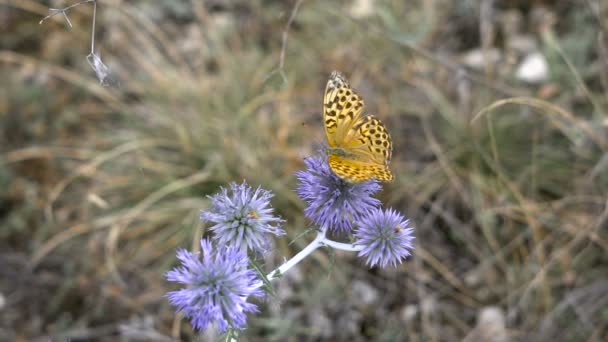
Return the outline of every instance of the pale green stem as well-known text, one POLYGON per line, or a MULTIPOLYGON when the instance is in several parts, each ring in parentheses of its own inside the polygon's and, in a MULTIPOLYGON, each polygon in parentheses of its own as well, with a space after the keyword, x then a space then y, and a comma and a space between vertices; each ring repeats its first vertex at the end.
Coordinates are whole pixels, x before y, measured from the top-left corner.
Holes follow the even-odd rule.
POLYGON ((362 250, 363 247, 352 244, 342 243, 327 239, 326 234, 326 229, 322 229, 317 235, 315 239, 297 254, 267 275, 267 279, 271 281, 286 273, 290 269, 296 265, 318 248, 325 246, 340 250, 357 252, 362 250))

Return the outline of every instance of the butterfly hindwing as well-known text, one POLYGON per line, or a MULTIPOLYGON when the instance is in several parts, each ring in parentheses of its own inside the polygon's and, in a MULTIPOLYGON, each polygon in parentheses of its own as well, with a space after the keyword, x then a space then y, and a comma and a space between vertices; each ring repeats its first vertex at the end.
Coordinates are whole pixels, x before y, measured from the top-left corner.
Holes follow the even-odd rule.
POLYGON ((360 141, 365 145, 375 162, 383 163, 387 165, 390 161, 392 157, 392 141, 390 135, 382 122, 372 115, 368 115, 356 127, 360 137, 360 141))
POLYGON ((369 163, 357 160, 347 159, 337 155, 329 155, 328 160, 330 166, 333 172, 339 177, 347 181, 356 183, 368 180, 374 178, 383 181, 390 181, 394 178, 387 166, 375 163, 369 163))

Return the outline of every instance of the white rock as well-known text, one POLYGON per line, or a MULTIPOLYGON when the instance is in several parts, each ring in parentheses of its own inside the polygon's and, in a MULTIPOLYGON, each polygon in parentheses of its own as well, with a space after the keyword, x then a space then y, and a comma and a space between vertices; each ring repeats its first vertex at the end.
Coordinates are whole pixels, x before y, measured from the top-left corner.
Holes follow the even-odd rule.
POLYGON ((368 17, 373 14, 374 10, 374 5, 375 0, 355 0, 350 10, 351 15, 356 18, 363 18, 368 17))
POLYGON ((363 305, 367 305, 374 304, 378 300, 379 296, 378 290, 373 287, 367 283, 360 281, 355 280, 352 285, 352 290, 353 298, 357 298, 363 305))
POLYGON ((539 52, 534 52, 526 56, 517 69, 515 75, 517 79, 530 83, 540 83, 548 80, 549 72, 548 64, 544 56, 539 52))
POLYGON ((334 329, 333 320, 329 319, 325 312, 321 308, 312 309, 309 313, 308 318, 310 321, 310 325, 314 328, 314 332, 318 337, 326 338, 330 337, 334 333, 334 329))
POLYGON ((502 310, 498 307, 493 306, 482 308, 478 315, 476 327, 463 341, 472 341, 505 342, 509 341, 505 321, 505 316, 502 310))
POLYGON ((438 306, 437 300, 433 297, 429 296, 422 299, 420 307, 421 308, 421 312, 426 315, 432 315, 436 313, 438 306))
POLYGON ((475 49, 469 51, 463 55, 463 63, 468 66, 475 69, 483 69, 484 67, 493 65, 500 61, 501 57, 501 54, 498 49, 491 48, 486 50, 480 49, 475 49))
POLYGON ((413 304, 408 304, 410 305, 407 305, 401 310, 400 315, 402 320, 406 322, 409 322, 413 320, 417 316, 418 312, 419 311, 417 306, 413 304))

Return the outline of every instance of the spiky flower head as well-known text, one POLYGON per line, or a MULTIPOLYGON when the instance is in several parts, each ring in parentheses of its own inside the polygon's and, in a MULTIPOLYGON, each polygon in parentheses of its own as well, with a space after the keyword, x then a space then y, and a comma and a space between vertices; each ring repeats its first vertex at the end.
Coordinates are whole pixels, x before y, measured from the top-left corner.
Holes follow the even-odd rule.
POLYGON ((409 226, 409 220, 405 219, 401 214, 392 209, 374 209, 366 216, 357 222, 357 227, 355 230, 355 244, 363 247, 358 256, 366 258, 366 264, 372 267, 376 266, 385 267, 389 264, 395 266, 403 261, 406 257, 410 255, 413 248, 413 228, 409 226))
POLYGON ((305 158, 306 169, 295 173, 299 183, 297 190, 298 196, 308 204, 304 212, 306 216, 322 228, 332 230, 336 232, 351 232, 353 228, 353 222, 359 220, 372 209, 376 208, 380 205, 380 201, 372 196, 381 189, 379 182, 374 180, 358 183, 350 183, 336 176, 328 165, 326 155, 305 158))
POLYGON ((204 221, 215 224, 209 229, 214 233, 213 239, 220 245, 237 245, 243 250, 249 249, 262 253, 268 250, 270 243, 269 233, 278 236, 286 234, 281 228, 282 219, 273 215, 273 209, 270 204, 270 199, 274 196, 271 192, 260 188, 254 189, 244 181, 240 184, 230 183, 230 192, 225 188, 221 188, 221 192, 209 197, 211 201, 210 208, 201 212, 200 218, 204 221))
POLYGON ((263 296, 262 283, 255 271, 248 268, 248 258, 245 252, 236 246, 227 246, 219 247, 214 250, 210 241, 202 238, 200 255, 183 250, 178 250, 177 255, 183 266, 175 268, 165 274, 168 280, 189 286, 180 290, 168 292, 167 296, 171 304, 190 319, 194 329, 203 330, 211 323, 216 323, 220 331, 225 332, 229 327, 239 329, 246 327, 246 312, 258 312, 257 305, 247 302, 248 296, 263 296))

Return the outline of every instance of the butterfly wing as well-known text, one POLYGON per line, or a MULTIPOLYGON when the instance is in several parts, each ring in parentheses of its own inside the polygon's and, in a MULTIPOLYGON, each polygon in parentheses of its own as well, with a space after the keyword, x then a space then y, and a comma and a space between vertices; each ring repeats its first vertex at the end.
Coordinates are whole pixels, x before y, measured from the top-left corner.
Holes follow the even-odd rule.
POLYGON ((379 164, 388 165, 392 157, 392 141, 387 129, 381 121, 371 114, 360 119, 353 127, 341 147, 356 159, 361 160, 367 160, 379 164))
POLYGON ((390 136, 386 128, 381 121, 371 115, 363 116, 364 103, 360 96, 351 88, 347 80, 341 73, 334 71, 330 76, 326 88, 324 99, 324 126, 330 148, 336 148, 342 151, 341 156, 330 152, 329 161, 330 167, 340 177, 349 181, 358 182, 374 178, 386 181, 394 179, 388 167, 392 154, 392 144, 390 136))
POLYGON ((364 102, 360 96, 352 90, 348 81, 339 71, 333 71, 330 76, 325 89, 323 108, 324 118, 324 125, 329 147, 331 148, 338 147, 342 147, 347 135, 352 129, 355 124, 361 118, 364 106, 364 102))
POLYGON ((350 182, 356 183, 373 179, 377 179, 383 181, 391 181, 394 177, 386 165, 361 161, 343 157, 336 155, 329 155, 328 160, 330 166, 333 172, 339 177, 350 182))

